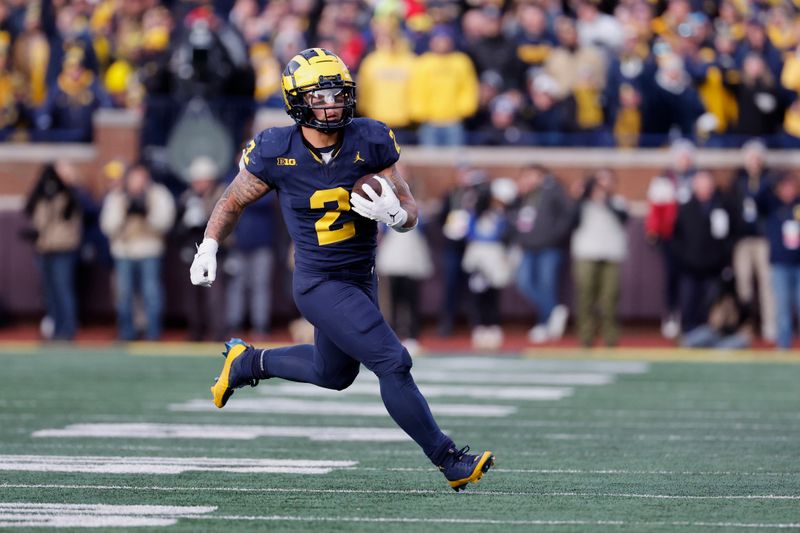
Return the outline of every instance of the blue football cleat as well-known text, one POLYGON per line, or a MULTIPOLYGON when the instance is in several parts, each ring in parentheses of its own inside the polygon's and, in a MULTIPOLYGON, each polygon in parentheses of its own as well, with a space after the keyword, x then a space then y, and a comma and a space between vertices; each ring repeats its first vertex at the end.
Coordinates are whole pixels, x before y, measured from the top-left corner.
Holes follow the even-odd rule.
POLYGON ((491 451, 486 451, 477 455, 468 454, 469 446, 466 446, 460 450, 450 449, 443 463, 439 468, 446 478, 451 487, 456 491, 463 490, 469 482, 477 483, 481 478, 494 464, 495 458, 491 451))
POLYGON ((239 338, 234 338, 225 343, 226 351, 222 354, 225 359, 223 368, 215 384, 211 388, 214 404, 219 408, 223 408, 236 389, 248 385, 255 387, 258 383, 257 379, 250 377, 250 369, 251 359, 256 351, 249 345, 239 338))

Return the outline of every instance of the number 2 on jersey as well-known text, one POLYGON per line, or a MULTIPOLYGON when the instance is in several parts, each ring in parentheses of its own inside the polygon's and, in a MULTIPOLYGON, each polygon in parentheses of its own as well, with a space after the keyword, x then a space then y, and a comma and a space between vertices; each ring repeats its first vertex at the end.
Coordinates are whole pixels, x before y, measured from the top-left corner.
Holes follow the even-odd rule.
POLYGON ((337 229, 331 229, 331 226, 337 221, 340 216, 342 211, 350 211, 349 192, 342 187, 332 189, 318 190, 310 197, 310 205, 311 209, 324 209, 327 203, 331 203, 336 202, 336 208, 326 211, 324 215, 316 221, 315 226, 319 244, 321 246, 332 244, 346 240, 354 236, 356 232, 354 222, 347 222, 337 229))

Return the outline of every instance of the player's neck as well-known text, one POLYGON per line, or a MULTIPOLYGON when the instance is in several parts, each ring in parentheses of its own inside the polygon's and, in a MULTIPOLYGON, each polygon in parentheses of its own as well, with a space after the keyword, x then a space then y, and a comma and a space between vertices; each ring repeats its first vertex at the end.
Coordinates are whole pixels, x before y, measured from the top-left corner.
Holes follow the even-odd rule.
POLYGON ((340 133, 338 130, 328 133, 320 131, 310 127, 302 126, 301 128, 302 134, 307 143, 316 148, 324 148, 335 145, 339 138, 340 133))

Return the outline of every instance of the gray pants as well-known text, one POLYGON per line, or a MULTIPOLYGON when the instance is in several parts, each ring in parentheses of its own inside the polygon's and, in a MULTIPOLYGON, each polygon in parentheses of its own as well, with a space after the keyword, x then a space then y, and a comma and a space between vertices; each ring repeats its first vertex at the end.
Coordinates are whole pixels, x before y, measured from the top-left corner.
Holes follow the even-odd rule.
POLYGON ((225 263, 225 270, 230 276, 227 289, 227 322, 232 331, 238 331, 243 327, 248 301, 251 327, 255 333, 265 333, 269 331, 272 305, 272 284, 274 260, 274 252, 268 248, 260 248, 255 250, 246 252, 235 250, 231 252, 225 263))
POLYGON ((758 285, 759 297, 759 303, 762 325, 761 331, 763 337, 769 340, 774 340, 776 336, 776 315, 775 300, 771 280, 771 270, 769 262, 769 245, 766 238, 756 237, 747 237, 737 242, 733 254, 733 264, 736 281, 737 296, 745 304, 750 304, 754 298, 754 278, 758 285))

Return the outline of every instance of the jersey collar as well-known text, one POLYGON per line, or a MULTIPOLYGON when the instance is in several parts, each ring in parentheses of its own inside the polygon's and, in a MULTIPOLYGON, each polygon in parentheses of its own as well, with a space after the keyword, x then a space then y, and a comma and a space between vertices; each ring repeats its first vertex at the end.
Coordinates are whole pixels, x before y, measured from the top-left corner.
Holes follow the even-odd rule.
MULTIPOLYGON (((305 139, 299 126, 297 130, 302 142, 316 161, 321 164, 325 164, 323 160, 320 152, 317 148, 313 146, 305 139)), ((346 128, 342 127, 339 131, 338 139, 331 153, 331 161, 333 161, 340 152, 343 144, 346 128)))

